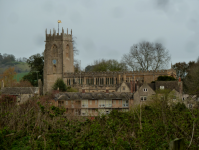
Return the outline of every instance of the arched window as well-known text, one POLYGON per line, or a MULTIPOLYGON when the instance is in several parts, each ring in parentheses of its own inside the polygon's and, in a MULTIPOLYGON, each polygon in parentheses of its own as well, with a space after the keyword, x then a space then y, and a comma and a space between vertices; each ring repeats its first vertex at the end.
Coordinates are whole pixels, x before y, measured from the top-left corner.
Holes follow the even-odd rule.
POLYGON ((53 65, 53 73, 56 73, 56 65, 53 65))
POLYGON ((69 50, 70 48, 68 44, 66 46, 66 58, 69 58, 69 50))
POLYGON ((58 49, 56 45, 54 43, 51 48, 51 52, 53 57, 58 57, 58 49))

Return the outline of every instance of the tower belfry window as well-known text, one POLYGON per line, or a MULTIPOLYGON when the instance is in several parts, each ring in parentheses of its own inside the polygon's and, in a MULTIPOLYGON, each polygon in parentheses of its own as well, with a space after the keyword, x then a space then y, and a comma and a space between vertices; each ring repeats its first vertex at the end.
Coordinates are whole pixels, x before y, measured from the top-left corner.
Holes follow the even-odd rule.
POLYGON ((53 65, 53 73, 56 73, 56 65, 53 65))
POLYGON ((56 45, 54 43, 51 48, 52 50, 52 56, 57 57, 58 55, 58 50, 56 45))
POLYGON ((69 58, 69 45, 67 43, 66 48, 66 58, 69 58))

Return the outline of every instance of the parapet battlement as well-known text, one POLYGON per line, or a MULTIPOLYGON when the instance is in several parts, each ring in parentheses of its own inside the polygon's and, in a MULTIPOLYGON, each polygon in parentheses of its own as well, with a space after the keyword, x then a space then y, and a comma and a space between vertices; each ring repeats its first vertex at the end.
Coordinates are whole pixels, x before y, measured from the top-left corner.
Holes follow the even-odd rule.
POLYGON ((62 32, 60 33, 56 33, 56 31, 53 27, 53 34, 51 34, 51 28, 50 30, 50 34, 47 34, 47 28, 45 32, 46 36, 46 41, 48 42, 49 41, 53 41, 68 40, 72 40, 72 28, 71 30, 71 34, 68 34, 68 27, 67 29, 67 33, 64 33, 64 30, 62 26, 62 32))
MULTIPOLYGON (((105 76, 116 75, 120 75, 124 74, 129 75, 150 75, 163 74, 167 75, 170 70, 161 70, 153 71, 155 70, 151 70, 149 71, 122 71, 124 72, 120 71, 116 71, 112 72, 113 71, 105 72, 81 72, 81 75, 84 76, 101 76, 101 75, 105 76)), ((80 71, 79 73, 64 73, 64 75, 65 77, 73 75, 72 76, 80 75, 80 71)))

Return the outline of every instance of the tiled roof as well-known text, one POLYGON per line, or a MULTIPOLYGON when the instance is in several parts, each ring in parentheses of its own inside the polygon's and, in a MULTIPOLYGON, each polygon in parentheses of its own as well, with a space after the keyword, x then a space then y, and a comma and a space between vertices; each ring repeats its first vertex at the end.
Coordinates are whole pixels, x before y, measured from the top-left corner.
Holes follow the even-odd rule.
POLYGON ((132 97, 132 94, 131 93, 123 92, 119 93, 121 92, 113 92, 109 93, 99 92, 86 93, 74 92, 67 92, 63 93, 59 93, 55 95, 55 100, 73 100, 90 99, 128 99, 132 97))
POLYGON ((159 90, 160 88, 160 86, 164 86, 164 90, 165 89, 173 90, 174 89, 179 92, 180 90, 178 83, 178 81, 156 81, 155 84, 155 90, 159 90))
POLYGON ((39 88, 37 87, 4 87, 1 91, 2 94, 14 95, 17 94, 33 94, 38 93, 39 88))

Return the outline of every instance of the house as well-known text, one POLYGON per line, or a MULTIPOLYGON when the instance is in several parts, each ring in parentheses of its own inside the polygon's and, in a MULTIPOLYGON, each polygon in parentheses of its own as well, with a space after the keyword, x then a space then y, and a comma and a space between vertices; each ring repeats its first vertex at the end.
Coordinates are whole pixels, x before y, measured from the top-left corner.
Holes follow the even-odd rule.
POLYGON ((194 108, 199 108, 199 97, 198 97, 195 95, 183 94, 182 100, 186 107, 191 109, 194 108))
POLYGON ((120 86, 119 88, 118 86, 117 92, 121 91, 122 92, 129 92, 133 93, 133 103, 132 107, 134 107, 140 104, 140 102, 145 103, 152 101, 151 96, 156 94, 157 89, 158 90, 162 90, 167 89, 170 91, 170 94, 172 97, 173 102, 177 102, 176 98, 177 99, 182 99, 183 84, 182 83, 180 79, 177 81, 156 81, 153 83, 139 83, 139 81, 135 82, 136 83, 130 82, 132 83, 127 83, 123 82, 120 86))
POLYGON ((50 101, 56 106, 66 108, 66 113, 67 115, 84 116, 97 116, 103 114, 108 114, 114 109, 124 112, 129 110, 130 105, 132 105, 132 93, 122 92, 110 92, 109 94, 109 90, 106 90, 106 94, 105 92, 94 92, 86 93, 83 89, 82 92, 68 92, 60 93, 56 94, 54 100, 50 101))
POLYGON ((55 94, 55 96, 54 100, 49 101, 54 105, 60 107, 62 107, 66 109, 66 115, 83 116, 97 116, 101 114, 109 114, 113 109, 124 112, 129 111, 130 107, 135 107, 141 103, 146 104, 152 101, 151 96, 156 94, 156 90, 160 90, 167 89, 173 94, 172 100, 175 101, 179 98, 182 98, 182 82, 180 81, 157 81, 154 83, 141 83, 137 82, 130 82, 132 83, 122 82, 120 85, 116 90, 116 92, 109 92, 109 91, 108 87, 105 92, 85 92, 85 89, 82 89, 82 92, 64 92, 55 94))
POLYGON ((1 91, 0 91, 2 95, 11 95, 16 96, 17 99, 16 100, 18 105, 22 104, 28 100, 30 98, 36 95, 37 95, 41 94, 39 92, 39 88, 37 87, 4 87, 3 80, 2 82, 1 91))

